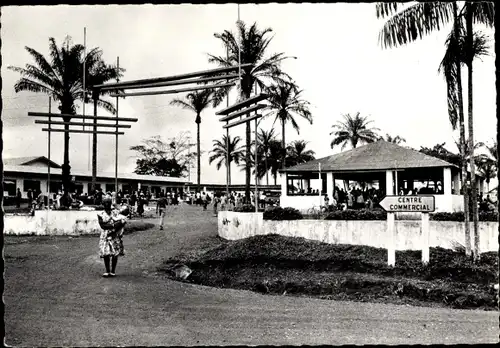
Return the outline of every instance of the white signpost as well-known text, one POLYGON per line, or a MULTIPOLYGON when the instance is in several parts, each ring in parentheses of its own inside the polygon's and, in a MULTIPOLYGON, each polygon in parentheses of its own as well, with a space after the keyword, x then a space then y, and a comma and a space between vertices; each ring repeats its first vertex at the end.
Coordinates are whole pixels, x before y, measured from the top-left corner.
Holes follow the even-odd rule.
POLYGON ((435 196, 386 196, 379 204, 383 209, 387 211, 387 226, 388 240, 387 244, 388 256, 388 266, 395 266, 395 222, 394 213, 398 212, 421 213, 421 219, 422 223, 421 227, 422 239, 422 263, 426 265, 429 261, 429 246, 430 242, 429 229, 429 213, 435 210, 435 196))

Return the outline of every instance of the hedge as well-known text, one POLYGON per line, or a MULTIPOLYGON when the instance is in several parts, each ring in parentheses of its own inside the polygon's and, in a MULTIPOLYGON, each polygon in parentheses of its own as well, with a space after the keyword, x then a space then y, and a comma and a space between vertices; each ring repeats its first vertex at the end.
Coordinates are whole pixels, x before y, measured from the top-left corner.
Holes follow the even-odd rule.
MULTIPOLYGON (((387 220, 387 213, 383 210, 378 209, 374 210, 368 210, 366 209, 356 210, 349 209, 344 211, 335 211, 328 214, 325 218, 325 220, 387 220)), ((430 214, 430 220, 439 221, 464 221, 464 212, 455 212, 451 213, 445 212, 440 212, 438 213, 430 214)), ((493 222, 498 221, 498 214, 494 212, 479 212, 479 221, 489 221, 493 222)))
POLYGON ((273 207, 265 211, 263 215, 263 219, 266 220, 298 220, 303 219, 303 216, 300 211, 296 209, 291 207, 287 207, 283 208, 278 206, 279 207, 273 207))

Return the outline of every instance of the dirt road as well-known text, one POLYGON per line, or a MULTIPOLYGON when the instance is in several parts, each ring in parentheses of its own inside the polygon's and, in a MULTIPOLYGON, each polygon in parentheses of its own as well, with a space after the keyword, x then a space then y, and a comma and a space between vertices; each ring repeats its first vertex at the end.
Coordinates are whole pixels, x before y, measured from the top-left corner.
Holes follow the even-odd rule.
POLYGON ((109 346, 198 345, 369 344, 498 343, 498 313, 348 302, 340 302, 282 296, 267 296, 245 291, 215 289, 172 281, 157 273, 156 268, 163 260, 184 248, 191 248, 216 234, 216 220, 209 211, 203 212, 201 208, 186 206, 179 210, 174 218, 169 219, 168 226, 164 231, 156 229, 125 236, 126 256, 120 259, 116 278, 109 279, 101 278, 103 266, 97 255, 97 237, 4 237, 5 289, 4 295, 6 335, 5 342, 9 345, 36 346, 109 346))

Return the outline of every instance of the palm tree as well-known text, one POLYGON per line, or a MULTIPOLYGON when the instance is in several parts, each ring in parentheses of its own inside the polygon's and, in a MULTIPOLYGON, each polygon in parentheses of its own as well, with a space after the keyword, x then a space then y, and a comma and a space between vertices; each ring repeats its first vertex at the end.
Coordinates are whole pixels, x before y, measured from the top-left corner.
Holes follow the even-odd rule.
POLYGON ((195 122, 197 126, 197 190, 199 191, 201 187, 200 183, 201 179, 201 161, 200 138, 200 133, 201 113, 210 106, 211 103, 215 108, 220 100, 214 98, 214 89, 207 89, 188 93, 185 100, 180 99, 176 98, 169 103, 172 105, 182 107, 182 108, 193 111, 196 115, 195 122))
POLYGON ((349 114, 343 115, 344 119, 344 122, 339 121, 331 127, 337 131, 333 131, 329 134, 334 136, 331 144, 331 148, 342 143, 342 151, 348 143, 355 149, 360 142, 367 143, 371 143, 376 141, 380 137, 375 133, 380 129, 376 128, 368 128, 369 124, 373 122, 368 120, 368 117, 362 117, 359 112, 353 117, 349 114))
POLYGON ((489 191, 489 184, 492 178, 494 178, 497 170, 496 163, 497 162, 485 155, 480 155, 476 157, 475 161, 477 165, 479 173, 483 176, 486 182, 487 186, 487 191, 489 191))
MULTIPOLYGON (((102 51, 98 48, 91 49, 84 58, 85 47, 80 44, 72 45, 71 39, 68 35, 60 48, 53 37, 49 38, 49 49, 50 59, 45 58, 42 54, 30 47, 24 47, 34 60, 36 64, 26 64, 25 68, 11 66, 7 68, 19 73, 23 76, 17 81, 14 87, 16 93, 23 91, 47 94, 59 103, 59 109, 62 114, 72 115, 76 114, 76 100, 83 100, 85 95, 85 102, 90 101, 88 96, 92 85, 103 83, 121 77, 125 70, 121 67, 120 71, 114 66, 105 64, 102 58, 102 51), (87 85, 87 94, 83 90, 83 62, 85 58, 85 70, 87 85)), ((65 193, 69 191, 71 183, 69 153, 69 143, 70 137, 69 133, 64 133, 64 158, 62 168, 63 184, 65 193)), ((112 93, 112 90, 99 92, 97 105, 116 115, 114 105, 108 101, 100 99, 100 96, 112 93)), ((63 117, 63 122, 70 122, 71 116, 63 117)), ((69 131, 69 125, 65 124, 64 129, 69 131)))
MULTIPOLYGON (((462 65, 465 61, 465 34, 462 20, 458 15, 457 3, 453 2, 453 15, 455 19, 453 25, 453 29, 447 38, 445 55, 439 67, 439 72, 443 71, 444 76, 447 84, 447 90, 448 110, 450 122, 453 130, 456 130, 458 121, 460 126, 460 141, 456 144, 460 151, 462 186, 464 189, 464 211, 465 217, 466 255, 471 255, 469 214, 469 195, 467 175, 467 161, 470 152, 467 139, 466 141, 463 99, 463 92, 461 74, 462 65)), ((475 39, 475 45, 476 49, 475 56, 479 57, 487 52, 486 43, 486 39, 477 32, 475 39)), ((475 150, 482 145, 479 143, 474 146, 475 150)))
MULTIPOLYGON (((299 135, 300 128, 296 120, 297 116, 306 119, 311 125, 313 122, 312 115, 309 109, 309 103, 302 98, 302 90, 299 90, 295 84, 286 82, 281 82, 267 88, 266 91, 269 95, 268 99, 270 103, 265 109, 270 111, 262 117, 264 118, 271 117, 275 117, 274 123, 279 120, 282 130, 282 149, 286 150, 285 133, 285 127, 287 122, 290 122, 299 135)), ((282 157, 282 165, 285 169, 285 163, 286 151, 283 152, 282 157)))
MULTIPOLYGON (((383 47, 394 47, 412 42, 442 28, 447 22, 454 21, 453 30, 457 41, 459 34, 458 22, 464 17, 466 22, 466 36, 465 43, 466 51, 465 58, 468 69, 469 125, 469 134, 470 148, 473 148, 472 96, 472 73, 473 49, 474 43, 472 25, 473 21, 485 24, 492 27, 494 23, 494 4, 489 2, 466 2, 461 12, 457 15, 457 2, 422 2, 407 7, 400 12, 396 13, 401 7, 402 3, 377 3, 377 17, 382 18, 392 16, 385 24, 379 35, 379 41, 383 47)), ((475 177, 473 159, 473 154, 470 158, 471 168, 471 184, 473 188, 472 200, 475 237, 475 250, 474 255, 476 261, 479 257, 479 245, 477 203, 477 196, 475 192, 475 177)), ((468 225, 466 220, 466 251, 470 238, 468 234, 468 225)), ((460 62, 455 58, 456 67, 459 72, 460 62)), ((456 76, 460 76, 460 72, 456 76)), ((461 87, 461 80, 459 86, 461 87)))
POLYGON ((308 162, 315 159, 315 152, 312 150, 306 150, 308 142, 303 140, 298 140, 290 143, 287 148, 287 166, 293 166, 299 164, 308 162))
POLYGON ((404 142, 406 142, 406 140, 398 135, 396 136, 391 136, 390 134, 386 134, 385 137, 381 136, 380 138, 379 136, 379 140, 383 140, 391 143, 398 144, 398 145, 404 142))
POLYGON ((473 22, 481 22, 491 27, 494 27, 494 3, 470 2, 465 3, 463 10, 466 24, 465 53, 465 63, 468 72, 467 76, 468 86, 468 117, 469 145, 471 151, 469 161, 470 161, 472 196, 473 222, 474 226, 474 260, 479 261, 480 257, 479 245, 480 241, 478 221, 478 199, 475 174, 474 152, 473 147, 474 142, 473 119, 473 83, 472 79, 473 75, 474 45, 474 41, 473 22))
MULTIPOLYGON (((238 92, 240 99, 249 99, 255 84, 262 90, 265 89, 266 84, 271 81, 280 81, 291 80, 289 76, 280 69, 280 63, 285 59, 290 58, 281 53, 275 53, 265 57, 272 39, 270 27, 263 30, 258 30, 256 22, 248 28, 243 21, 238 21, 237 26, 238 38, 230 31, 226 30, 223 32, 214 34, 215 38, 221 40, 227 51, 227 57, 213 55, 209 54, 209 62, 218 64, 219 66, 226 67, 238 65, 240 56, 242 65, 249 63, 253 66, 241 69, 241 82, 238 92), (238 53, 241 47, 241 54, 238 53)), ((250 155, 251 133, 250 122, 246 122, 246 163, 250 163, 250 155)), ((248 165, 246 168, 246 183, 245 196, 248 201, 250 197, 250 183, 251 169, 248 165)), ((230 88, 226 88, 225 93, 229 92, 230 88)))
POLYGON ((264 170, 266 178, 266 185, 269 185, 269 180, 268 173, 269 171, 268 160, 271 154, 271 147, 272 141, 276 139, 276 135, 272 127, 269 132, 262 129, 260 129, 260 133, 258 133, 258 137, 259 157, 264 159, 264 170))
POLYGON ((238 145, 242 139, 238 136, 228 139, 226 135, 222 135, 222 140, 213 140, 213 148, 212 153, 209 158, 209 164, 213 164, 211 163, 217 160, 216 167, 218 171, 224 163, 228 168, 228 183, 231 184, 231 169, 230 164, 234 161, 238 166, 244 157, 244 147, 238 145), (227 164, 227 148, 228 148, 227 144, 229 144, 229 164, 227 164))

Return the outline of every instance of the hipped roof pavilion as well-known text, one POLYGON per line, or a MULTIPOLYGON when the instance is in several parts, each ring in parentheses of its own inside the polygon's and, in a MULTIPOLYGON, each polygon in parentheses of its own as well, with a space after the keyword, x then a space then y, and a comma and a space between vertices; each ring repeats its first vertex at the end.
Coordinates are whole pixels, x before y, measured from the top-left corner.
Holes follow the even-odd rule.
POLYGON ((457 166, 443 160, 427 155, 415 150, 382 140, 353 149, 326 157, 309 161, 309 162, 283 169, 282 172, 317 172, 320 163, 322 172, 348 173, 349 172, 374 172, 390 170, 416 169, 435 168, 443 168, 445 167, 458 168, 457 166))

